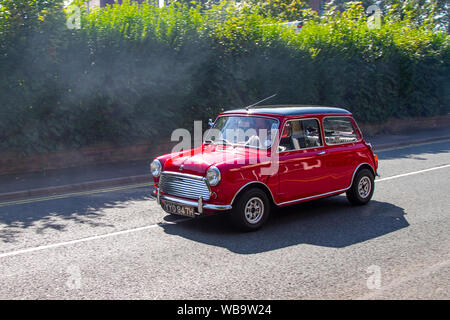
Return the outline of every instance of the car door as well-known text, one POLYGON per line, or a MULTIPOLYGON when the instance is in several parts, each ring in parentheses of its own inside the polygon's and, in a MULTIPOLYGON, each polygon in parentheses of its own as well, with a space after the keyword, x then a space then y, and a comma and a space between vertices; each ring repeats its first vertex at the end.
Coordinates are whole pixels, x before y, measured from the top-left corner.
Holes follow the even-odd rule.
POLYGON ((351 181, 354 171, 358 164, 358 158, 357 154, 360 149, 359 142, 362 138, 356 128, 350 117, 346 116, 327 116, 322 119, 326 148, 326 154, 323 156, 330 175, 331 183, 334 190, 343 190, 350 187, 351 181))
POLYGON ((329 178, 326 173, 326 170, 323 159, 324 151, 322 135, 320 127, 320 121, 315 118, 309 118, 307 119, 295 119, 286 121, 281 136, 279 146, 279 197, 281 203, 286 202, 295 201, 331 191, 329 178))

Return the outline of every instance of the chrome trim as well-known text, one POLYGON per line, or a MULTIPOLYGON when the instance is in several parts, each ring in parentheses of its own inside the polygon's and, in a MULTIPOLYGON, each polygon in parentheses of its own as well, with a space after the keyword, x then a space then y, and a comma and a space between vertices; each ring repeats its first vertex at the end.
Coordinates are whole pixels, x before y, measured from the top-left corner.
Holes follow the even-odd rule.
POLYGON ((152 176, 156 178, 160 176, 162 171, 163 166, 162 166, 161 162, 157 159, 154 159, 150 165, 150 169, 152 176), (151 169, 151 167, 154 162, 157 163, 159 163, 159 174, 157 175, 153 175, 153 173, 151 169))
POLYGON ((202 213, 204 209, 221 211, 233 209, 231 205, 224 205, 204 204, 199 198, 199 201, 192 201, 178 198, 170 196, 162 195, 161 194, 160 199, 169 201, 182 205, 193 207, 198 209, 200 215, 200 213, 202 213), (201 209, 199 208, 199 203, 201 203, 201 209))
POLYGON ((347 188, 345 189, 343 189, 329 192, 317 195, 307 197, 294 200, 287 201, 287 202, 279 203, 276 205, 283 205, 296 202, 312 199, 323 196, 339 193, 343 192, 349 189, 347 188))
POLYGON ((352 176, 351 184, 350 185, 347 189, 349 189, 352 185, 354 181, 354 176, 355 178, 356 173, 361 166, 366 164, 367 165, 371 168, 374 174, 375 174, 376 170, 374 170, 374 168, 368 163, 362 163, 357 166, 357 167, 354 171, 353 175, 352 176))
POLYGON ((170 171, 162 171, 161 174, 174 175, 180 176, 184 177, 189 178, 200 180, 201 180, 205 177, 191 174, 187 174, 178 172, 170 171))
POLYGON ((207 177, 203 177, 202 179, 205 183, 209 191, 211 197, 212 190, 211 192, 211 187, 207 179, 205 178, 207 177))
POLYGON ((219 185, 221 181, 222 176, 220 170, 215 165, 211 165, 207 170, 204 179, 206 182, 210 192, 211 193, 210 187, 211 185, 206 177, 208 174, 209 170, 212 170, 218 173, 218 180, 217 184, 213 185, 214 187, 219 185))
MULTIPOLYGON (((361 133, 361 139, 354 141, 350 142, 346 142, 337 144, 327 144, 325 137, 325 130, 323 122, 326 118, 350 118, 348 119, 353 120, 355 119, 351 116, 347 115, 343 115, 341 116, 326 116, 322 118, 322 122, 323 134, 324 144, 327 146, 338 146, 347 144, 358 143, 363 141, 363 139, 362 132, 360 131, 358 126, 355 121, 357 128, 353 128, 356 129, 361 133)), ((352 124, 353 126, 353 123, 354 122, 350 121, 352 124)))
POLYGON ((160 188, 162 193, 183 198, 193 199, 197 200, 200 195, 204 200, 209 201, 211 194, 211 190, 209 185, 204 177, 194 175, 178 173, 179 172, 163 172, 160 179, 159 184, 159 190, 160 188))
POLYGON ((322 144, 323 145, 314 147, 306 148, 302 148, 298 149, 281 151, 278 148, 277 153, 279 154, 289 152, 299 151, 312 149, 316 149, 325 147, 324 137, 321 126, 322 124, 319 118, 313 117, 308 117, 306 118, 294 118, 288 119, 284 122, 283 129, 284 130, 280 131, 278 142, 278 146, 281 139, 281 135, 283 134, 286 124, 291 121, 308 120, 317 120, 319 126, 321 141, 322 139, 322 144))

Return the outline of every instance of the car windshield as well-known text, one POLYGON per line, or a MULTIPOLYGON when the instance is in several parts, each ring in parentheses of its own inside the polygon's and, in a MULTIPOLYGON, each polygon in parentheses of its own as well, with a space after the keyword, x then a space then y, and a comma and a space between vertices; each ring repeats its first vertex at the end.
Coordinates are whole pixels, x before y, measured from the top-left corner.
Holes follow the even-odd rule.
POLYGON ((211 144, 225 144, 264 149, 268 149, 273 145, 278 129, 279 122, 277 120, 269 118, 254 116, 221 116, 216 121, 213 126, 208 132, 205 139, 205 143, 211 144))

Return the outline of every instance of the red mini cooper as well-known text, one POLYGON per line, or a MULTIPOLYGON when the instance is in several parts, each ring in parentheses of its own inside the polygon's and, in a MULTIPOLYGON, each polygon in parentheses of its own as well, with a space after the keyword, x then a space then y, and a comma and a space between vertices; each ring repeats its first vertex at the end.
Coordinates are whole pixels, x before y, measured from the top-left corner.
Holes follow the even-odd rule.
POLYGON ((227 111, 220 114, 206 134, 202 145, 197 148, 175 152, 157 157, 151 164, 151 172, 154 178, 155 194, 158 203, 168 213, 193 217, 220 211, 229 212, 232 220, 239 228, 246 230, 256 230, 264 224, 273 208, 286 206, 310 200, 346 193, 348 200, 353 204, 359 205, 366 204, 372 197, 374 190, 374 179, 377 174, 378 160, 370 144, 366 143, 351 113, 340 108, 307 106, 268 106, 227 111))

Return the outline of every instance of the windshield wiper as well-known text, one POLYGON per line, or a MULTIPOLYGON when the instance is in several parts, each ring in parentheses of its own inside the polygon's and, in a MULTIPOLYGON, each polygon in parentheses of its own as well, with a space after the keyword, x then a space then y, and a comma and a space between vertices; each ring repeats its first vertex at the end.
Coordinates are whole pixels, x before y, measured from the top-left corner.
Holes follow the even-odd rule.
POLYGON ((223 139, 218 139, 218 141, 225 142, 225 144, 231 145, 234 146, 234 144, 226 139, 225 139, 221 138, 223 139))

